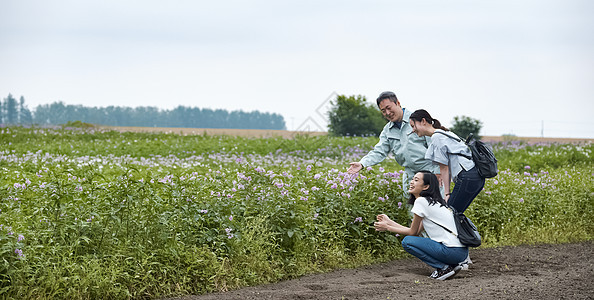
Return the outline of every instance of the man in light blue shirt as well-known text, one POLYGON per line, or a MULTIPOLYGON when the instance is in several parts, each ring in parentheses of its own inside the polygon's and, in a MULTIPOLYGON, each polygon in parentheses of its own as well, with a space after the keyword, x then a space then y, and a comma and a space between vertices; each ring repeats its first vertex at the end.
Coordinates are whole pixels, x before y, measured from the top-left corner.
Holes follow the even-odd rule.
POLYGON ((425 153, 431 141, 431 137, 420 137, 414 133, 409 123, 409 117, 412 112, 402 108, 399 101, 394 93, 388 91, 380 94, 377 100, 377 104, 383 115, 389 121, 385 126, 379 136, 380 139, 373 149, 358 162, 352 162, 347 172, 351 174, 356 174, 364 167, 371 166, 382 162, 391 151, 394 155, 396 162, 405 168, 405 172, 403 178, 403 190, 407 191, 409 182, 416 172, 423 170, 431 171, 432 173, 439 174, 439 168, 430 160, 425 159, 425 153))

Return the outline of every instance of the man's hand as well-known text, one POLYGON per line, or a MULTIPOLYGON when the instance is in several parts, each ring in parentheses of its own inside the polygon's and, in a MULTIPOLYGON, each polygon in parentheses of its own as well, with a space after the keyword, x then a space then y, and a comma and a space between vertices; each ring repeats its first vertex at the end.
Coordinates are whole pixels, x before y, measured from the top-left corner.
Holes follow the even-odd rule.
POLYGON ((350 165, 349 170, 348 168, 347 173, 353 175, 353 174, 357 174, 363 167, 361 163, 357 162, 351 162, 350 165))

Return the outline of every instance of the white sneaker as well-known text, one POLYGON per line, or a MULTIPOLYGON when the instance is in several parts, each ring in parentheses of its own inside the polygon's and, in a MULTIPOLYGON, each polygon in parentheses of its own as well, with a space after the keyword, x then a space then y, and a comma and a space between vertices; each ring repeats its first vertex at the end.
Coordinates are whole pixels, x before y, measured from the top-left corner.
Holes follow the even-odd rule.
POLYGON ((465 260, 458 264, 461 268, 461 270, 467 270, 469 269, 469 265, 473 263, 469 256, 465 259, 465 260))

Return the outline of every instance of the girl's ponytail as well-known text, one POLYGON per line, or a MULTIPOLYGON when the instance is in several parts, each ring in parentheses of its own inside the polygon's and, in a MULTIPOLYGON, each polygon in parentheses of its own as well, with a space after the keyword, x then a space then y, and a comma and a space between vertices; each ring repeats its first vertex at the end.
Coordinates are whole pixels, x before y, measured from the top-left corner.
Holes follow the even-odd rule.
POLYGON ((445 130, 443 131, 450 131, 446 127, 442 126, 440 122, 436 119, 433 119, 429 113, 425 110, 421 109, 414 112, 410 115, 409 119, 413 120, 417 122, 421 122, 423 118, 424 119, 430 124, 431 124, 433 128, 445 130))
POLYGON ((450 130, 445 127, 441 125, 440 121, 436 119, 432 119, 432 126, 437 129, 441 129, 445 131, 449 131, 450 130))

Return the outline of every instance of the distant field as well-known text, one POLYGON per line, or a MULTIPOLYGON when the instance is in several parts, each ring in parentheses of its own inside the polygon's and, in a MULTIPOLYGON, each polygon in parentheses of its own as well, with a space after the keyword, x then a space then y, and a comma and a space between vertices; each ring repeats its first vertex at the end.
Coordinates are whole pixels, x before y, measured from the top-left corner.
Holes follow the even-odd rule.
MULTIPOLYGON (((280 136, 288 138, 301 134, 306 134, 315 136, 326 135, 326 132, 310 131, 303 131, 271 130, 241 129, 224 129, 202 128, 184 128, 162 127, 128 127, 102 126, 99 128, 115 130, 122 132, 159 132, 183 134, 187 135, 198 134, 204 134, 213 136, 218 135, 224 135, 248 137, 273 137, 280 136)), ((514 137, 492 136, 484 136, 482 140, 496 142, 518 140, 531 143, 546 142, 572 143, 587 142, 594 142, 594 139, 580 138, 563 138, 541 137, 514 137)))
POLYGON ((186 128, 164 127, 128 127, 106 126, 99 126, 99 128, 124 132, 154 132, 173 133, 189 135, 196 134, 204 134, 212 136, 223 135, 249 137, 273 137, 280 136, 289 138, 301 134, 307 134, 315 136, 326 135, 326 132, 316 132, 310 131, 304 132, 281 130, 268 130, 246 129, 226 129, 204 128, 186 128))

